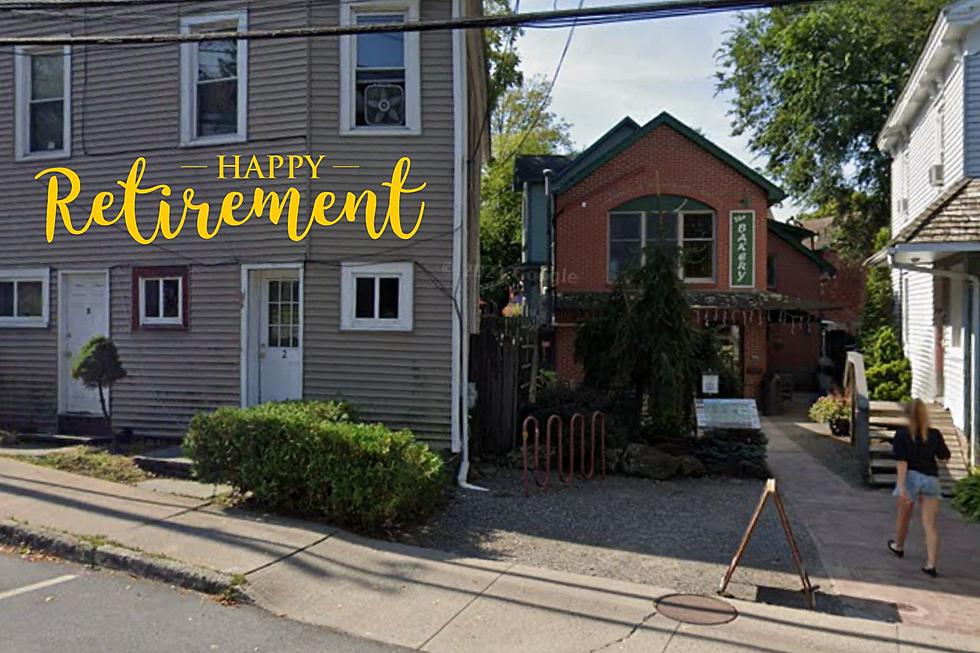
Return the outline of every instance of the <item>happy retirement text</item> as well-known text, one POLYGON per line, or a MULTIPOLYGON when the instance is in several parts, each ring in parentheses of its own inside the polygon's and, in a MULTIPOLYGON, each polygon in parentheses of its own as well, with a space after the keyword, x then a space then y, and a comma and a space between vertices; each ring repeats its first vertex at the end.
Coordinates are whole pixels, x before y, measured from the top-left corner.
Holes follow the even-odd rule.
MULTIPOLYGON (((223 197, 215 219, 209 202, 196 200, 194 188, 187 187, 182 193, 182 208, 175 224, 175 215, 168 200, 173 192, 170 185, 164 184, 142 187, 147 165, 146 158, 138 157, 133 163, 126 178, 116 182, 122 188, 121 202, 114 191, 101 191, 94 196, 87 219, 83 222, 70 214, 82 190, 82 184, 78 174, 67 167, 50 167, 35 175, 36 180, 47 180, 46 223, 46 241, 52 243, 59 217, 69 235, 85 234, 92 225, 113 226, 121 221, 132 239, 141 245, 150 245, 159 237, 169 241, 179 235, 190 215, 200 238, 207 240, 214 238, 222 226, 237 227, 254 218, 266 217, 274 225, 278 225, 285 214, 287 236, 294 242, 302 241, 315 225, 329 227, 344 220, 354 223, 362 213, 366 232, 371 239, 379 239, 388 228, 398 239, 411 240, 421 226, 426 202, 421 201, 410 229, 406 230, 402 222, 401 207, 402 196, 422 192, 426 186, 425 181, 416 186, 407 186, 411 163, 408 157, 401 157, 393 167, 390 179, 381 183, 388 195, 387 211, 380 225, 377 216, 378 194, 368 188, 359 193, 347 192, 341 207, 335 193, 328 191, 319 192, 313 199, 309 215, 300 223, 300 190, 291 186, 280 192, 268 192, 255 187, 247 209, 245 193, 231 190, 223 197), (138 222, 136 204, 138 197, 155 194, 160 198, 155 227, 150 234, 146 222, 141 226, 138 222)), ((263 159, 238 155, 217 155, 217 180, 235 180, 318 179, 325 155, 269 155, 263 159)))

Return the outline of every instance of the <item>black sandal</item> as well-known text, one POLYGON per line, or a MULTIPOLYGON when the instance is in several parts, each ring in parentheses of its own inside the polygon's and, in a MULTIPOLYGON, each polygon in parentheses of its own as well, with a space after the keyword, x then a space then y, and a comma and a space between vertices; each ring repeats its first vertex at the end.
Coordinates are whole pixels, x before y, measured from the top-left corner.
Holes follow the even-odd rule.
POLYGON ((935 579, 938 575, 937 569, 934 567, 922 567, 922 571, 927 575, 935 579))
POLYGON ((896 544, 894 540, 889 540, 887 544, 889 550, 895 555, 900 558, 904 558, 904 549, 900 549, 894 544, 896 544))

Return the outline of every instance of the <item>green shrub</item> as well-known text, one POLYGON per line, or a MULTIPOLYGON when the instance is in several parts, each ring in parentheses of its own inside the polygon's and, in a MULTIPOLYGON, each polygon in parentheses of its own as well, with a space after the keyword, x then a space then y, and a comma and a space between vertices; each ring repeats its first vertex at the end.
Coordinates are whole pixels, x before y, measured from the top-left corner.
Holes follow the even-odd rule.
POLYGON ((623 448, 631 441, 636 441, 639 430, 639 411, 632 399, 619 395, 594 388, 582 386, 575 387, 558 382, 539 385, 536 402, 525 409, 525 416, 533 415, 539 422, 543 438, 547 421, 550 415, 557 414, 561 417, 566 430, 569 426, 569 421, 574 413, 580 413, 586 418, 586 434, 588 439, 591 433, 591 418, 595 411, 602 411, 606 417, 607 448, 623 448))
POLYGON ((267 404, 246 408, 222 408, 208 414, 199 414, 192 420, 184 443, 185 453, 194 460, 196 475, 205 482, 226 483, 243 492, 250 491, 257 502, 273 511, 329 520, 368 533, 383 532, 428 516, 439 506, 443 495, 444 471, 442 459, 423 444, 416 441, 410 431, 393 431, 380 424, 351 423, 349 405, 331 402, 288 402, 267 404))
POLYGON ((904 356, 896 328, 892 326, 883 326, 876 331, 866 346, 864 351, 866 375, 870 398, 874 400, 905 401, 910 400, 912 375, 910 363, 904 356))
POLYGON ((872 400, 894 401, 910 401, 912 375, 910 362, 905 358, 880 364, 866 369, 866 376, 869 389, 869 395, 872 400))
POLYGON ((837 420, 849 419, 849 408, 846 400, 842 396, 836 395, 826 395, 818 398, 809 408, 808 414, 811 420, 818 423, 824 423, 829 424, 837 420))
POLYGON ((980 521, 980 469, 974 469, 972 473, 967 477, 958 481, 954 486, 953 491, 953 505, 968 518, 975 521, 980 521))
POLYGON ((714 475, 763 479, 769 476, 766 447, 768 440, 763 431, 750 429, 725 429, 710 431, 697 441, 696 456, 702 463, 709 474, 714 475))

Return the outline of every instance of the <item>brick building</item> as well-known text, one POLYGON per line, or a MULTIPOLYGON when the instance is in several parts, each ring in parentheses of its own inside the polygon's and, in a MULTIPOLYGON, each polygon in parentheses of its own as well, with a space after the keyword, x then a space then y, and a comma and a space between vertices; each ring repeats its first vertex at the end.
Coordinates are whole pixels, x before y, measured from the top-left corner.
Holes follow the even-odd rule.
POLYGON ((690 302, 697 323, 716 330, 728 344, 746 397, 760 397, 771 351, 767 342, 771 323, 803 324, 813 320, 821 298, 806 290, 807 284, 819 286, 820 275, 832 272, 832 265, 817 261, 788 244, 772 244, 769 209, 784 198, 782 190, 670 114, 662 113, 643 127, 627 117, 549 179, 554 211, 548 218, 554 227, 553 274, 555 368, 560 378, 577 382, 583 375, 574 358, 575 330, 587 313, 591 295, 609 291, 618 272, 641 257, 644 248, 659 242, 676 243, 685 252, 679 271, 689 289, 690 302), (790 284, 799 291, 788 295, 767 286, 770 249, 778 255, 784 245, 805 260, 801 267, 785 252, 787 284, 799 274, 801 283, 790 284))

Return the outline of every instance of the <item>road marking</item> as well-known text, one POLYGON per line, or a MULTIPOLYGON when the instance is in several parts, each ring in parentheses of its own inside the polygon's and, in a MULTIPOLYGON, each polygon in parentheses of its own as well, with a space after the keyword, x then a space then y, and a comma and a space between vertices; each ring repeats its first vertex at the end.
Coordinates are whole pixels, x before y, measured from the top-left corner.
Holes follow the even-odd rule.
POLYGON ((23 594, 67 582, 78 577, 75 575, 64 575, 62 576, 14 589, 0 592, 0 600, 11 598, 23 594))

